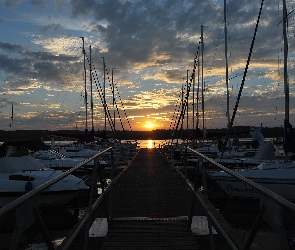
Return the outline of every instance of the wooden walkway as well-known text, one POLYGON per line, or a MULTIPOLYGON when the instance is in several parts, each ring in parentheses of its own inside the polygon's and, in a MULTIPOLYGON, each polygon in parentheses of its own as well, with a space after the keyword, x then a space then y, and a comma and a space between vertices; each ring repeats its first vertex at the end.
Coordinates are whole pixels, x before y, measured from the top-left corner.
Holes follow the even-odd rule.
MULTIPOLYGON (((113 193, 112 214, 113 220, 109 222, 107 235, 103 240, 91 237, 89 239, 89 249, 178 249, 199 249, 196 240, 192 233, 189 221, 187 220, 188 210, 192 208, 193 193, 189 190, 185 188, 185 182, 175 170, 171 170, 170 166, 162 155, 155 149, 141 149, 137 156, 129 167, 122 175, 115 184, 113 188, 113 193), (189 200, 189 206, 186 205, 189 200)), ((109 205, 110 192, 106 197, 106 203, 108 207, 107 213, 103 201, 93 215, 92 220, 96 218, 106 218, 110 210, 109 205)), ((72 249, 81 249, 84 241, 84 235, 80 234, 74 243, 72 249)), ((195 204, 193 214, 196 215, 204 215, 205 213, 199 204, 195 204)))

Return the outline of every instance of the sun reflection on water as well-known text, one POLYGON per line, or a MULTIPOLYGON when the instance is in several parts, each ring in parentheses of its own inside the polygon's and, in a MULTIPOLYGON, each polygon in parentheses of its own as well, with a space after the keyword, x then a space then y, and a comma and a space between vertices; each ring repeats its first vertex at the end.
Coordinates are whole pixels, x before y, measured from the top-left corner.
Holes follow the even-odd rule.
POLYGON ((147 148, 153 148, 153 140, 148 140, 147 144, 147 148))

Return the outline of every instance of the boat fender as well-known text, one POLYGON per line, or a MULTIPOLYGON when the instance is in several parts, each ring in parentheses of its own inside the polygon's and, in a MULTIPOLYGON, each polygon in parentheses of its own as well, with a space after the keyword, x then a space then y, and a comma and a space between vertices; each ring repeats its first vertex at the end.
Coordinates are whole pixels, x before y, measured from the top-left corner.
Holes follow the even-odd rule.
POLYGON ((25 185, 25 193, 27 193, 31 191, 32 189, 33 191, 33 185, 31 181, 29 179, 25 185))

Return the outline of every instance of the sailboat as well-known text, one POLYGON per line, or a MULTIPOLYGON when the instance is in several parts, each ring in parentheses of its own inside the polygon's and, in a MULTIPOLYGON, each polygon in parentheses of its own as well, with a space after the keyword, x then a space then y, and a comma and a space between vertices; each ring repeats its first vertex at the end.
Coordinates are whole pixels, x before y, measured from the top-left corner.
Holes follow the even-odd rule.
MULTIPOLYGON (((55 178, 63 173, 62 171, 58 171, 44 167, 44 165, 39 162, 29 154, 25 154, 28 144, 31 148, 35 146, 33 141, 12 141, 10 142, 4 142, 0 147, 0 207, 4 206, 21 196, 55 178)), ((75 197, 80 194, 84 194, 89 191, 87 185, 80 179, 72 175, 69 175, 63 179, 42 192, 38 197, 38 204, 54 206, 64 205, 71 201, 75 197)), ((40 144, 35 147, 38 147, 43 144, 40 144)))
MULTIPOLYGON (((242 176, 255 182, 263 186, 288 200, 295 201, 295 162, 288 160, 288 154, 295 151, 295 139, 293 129, 289 121, 289 90, 287 70, 287 52, 288 46, 287 41, 286 30, 287 14, 285 1, 283 1, 283 23, 284 45, 284 78, 285 100, 285 110, 284 133, 284 149, 286 158, 284 162, 262 163, 255 168, 235 170, 235 172, 242 176)), ((217 183, 229 198, 259 198, 260 196, 259 192, 252 187, 248 186, 244 183, 223 171, 210 174, 209 177, 217 183)))

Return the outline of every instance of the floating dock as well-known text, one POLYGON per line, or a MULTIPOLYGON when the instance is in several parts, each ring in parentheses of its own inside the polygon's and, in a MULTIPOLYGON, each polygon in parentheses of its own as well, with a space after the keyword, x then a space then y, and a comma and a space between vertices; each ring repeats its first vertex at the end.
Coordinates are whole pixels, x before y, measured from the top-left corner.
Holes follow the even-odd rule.
MULTIPOLYGON (((141 149, 137 155, 113 186, 113 190, 106 195, 104 200, 94 212, 92 218, 92 228, 89 232, 88 245, 90 249, 181 249, 200 249, 195 236, 193 233, 189 213, 193 216, 201 216, 205 218, 205 212, 196 200, 192 211, 194 193, 187 188, 185 181, 169 164, 157 149, 153 149, 141 149), (112 218, 107 222, 107 232, 104 238, 96 236, 95 227, 94 222, 98 220, 105 221, 108 217, 112 218), (110 196, 112 196, 112 201, 110 204, 110 196)), ((85 241, 85 235, 82 233, 76 237, 70 249, 82 249, 85 241)), ((209 242, 209 236, 205 235, 207 242, 209 242)), ((105 231, 100 226, 98 230, 105 231)))

